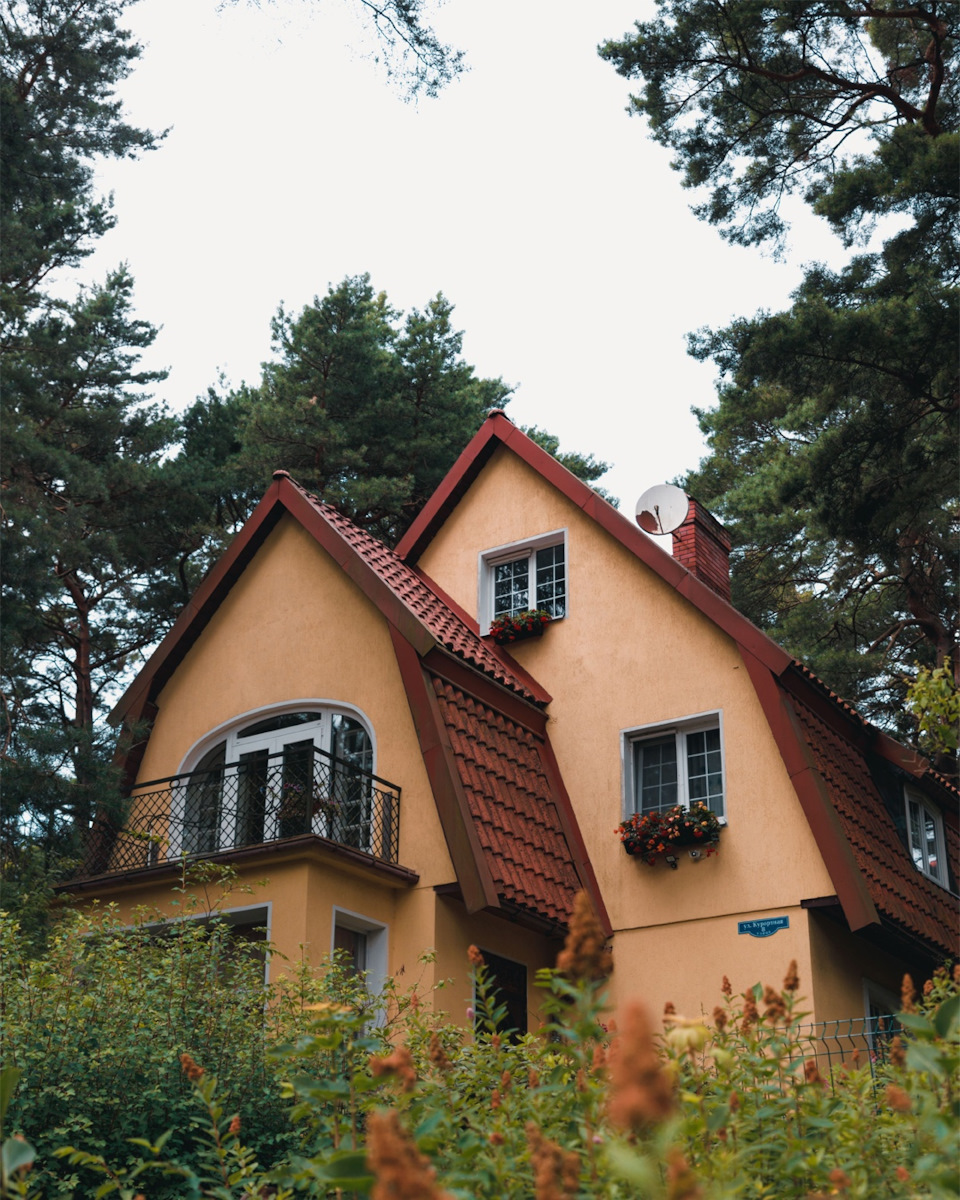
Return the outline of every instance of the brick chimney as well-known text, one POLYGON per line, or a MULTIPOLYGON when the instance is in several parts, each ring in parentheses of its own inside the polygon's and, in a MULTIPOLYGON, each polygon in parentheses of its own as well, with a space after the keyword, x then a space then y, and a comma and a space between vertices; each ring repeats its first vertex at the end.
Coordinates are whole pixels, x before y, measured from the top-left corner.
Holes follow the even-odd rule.
POLYGON ((691 497, 687 516, 681 525, 673 531, 673 557, 692 572, 698 578, 729 603, 731 599, 729 568, 730 539, 724 528, 703 505, 691 497))

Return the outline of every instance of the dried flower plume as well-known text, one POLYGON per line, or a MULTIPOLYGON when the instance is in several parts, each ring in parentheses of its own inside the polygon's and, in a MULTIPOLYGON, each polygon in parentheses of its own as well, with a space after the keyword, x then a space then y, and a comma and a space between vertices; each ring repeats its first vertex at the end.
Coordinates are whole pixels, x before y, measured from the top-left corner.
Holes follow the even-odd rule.
POLYGON ((395 1111, 384 1113, 371 1113, 367 1126, 367 1162, 376 1179, 371 1193, 373 1200, 449 1200, 449 1195, 436 1185, 434 1170, 401 1127, 395 1111))
POLYGON ((674 1106, 673 1087, 661 1061, 654 1039, 653 1030, 645 1009, 636 1001, 625 1012, 621 1022, 621 1033, 612 1047, 608 1059, 610 1078, 609 1115, 612 1122, 623 1129, 638 1130, 663 1121, 671 1114, 674 1106))
POLYGON ((577 894, 564 948, 557 959, 557 969, 571 979, 596 981, 608 977, 613 969, 612 957, 606 946, 606 938, 589 897, 584 890, 577 894))

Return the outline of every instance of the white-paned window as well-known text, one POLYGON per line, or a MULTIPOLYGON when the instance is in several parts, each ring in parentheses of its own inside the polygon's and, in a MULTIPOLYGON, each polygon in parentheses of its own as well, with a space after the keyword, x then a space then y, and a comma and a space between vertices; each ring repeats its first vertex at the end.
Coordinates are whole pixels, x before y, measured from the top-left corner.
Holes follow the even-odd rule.
POLYGON ((624 772, 625 780, 626 814, 661 812, 678 805, 686 807, 700 801, 719 817, 724 817, 724 770, 722 741, 719 713, 667 725, 631 731, 625 734, 624 772))
POLYGON ((554 619, 565 617, 567 610, 567 564, 565 531, 560 530, 523 542, 501 547, 482 553, 480 563, 480 601, 481 625, 487 626, 496 618, 529 610, 545 610, 554 619))
POLYGON ((206 750, 174 789, 170 855, 194 855, 313 833, 362 850, 372 849, 373 791, 373 740, 360 716, 327 707, 296 710, 280 710, 242 720, 206 750))
POLYGON ((914 864, 923 874, 946 888, 947 880, 944 829, 941 815, 933 803, 913 790, 907 789, 905 795, 908 842, 914 864))

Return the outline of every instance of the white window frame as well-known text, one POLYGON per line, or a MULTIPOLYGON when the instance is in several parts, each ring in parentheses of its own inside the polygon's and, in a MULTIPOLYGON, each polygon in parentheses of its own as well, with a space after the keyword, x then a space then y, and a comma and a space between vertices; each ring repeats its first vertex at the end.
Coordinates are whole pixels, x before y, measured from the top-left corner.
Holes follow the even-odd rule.
MULTIPOLYGON (((371 748, 371 773, 376 775, 377 747, 373 724, 362 710, 344 701, 316 698, 304 698, 260 706, 221 723, 195 742, 185 755, 177 774, 187 776, 219 742, 225 742, 225 762, 235 764, 243 753, 264 748, 276 739, 279 746, 284 740, 303 740, 315 732, 314 744, 320 749, 329 753, 332 743, 332 716, 346 715, 362 725, 369 739, 371 748), (292 713, 318 711, 323 715, 316 721, 247 739, 239 737, 243 730, 262 721, 292 713), (302 730, 305 736, 294 738, 302 730)), ((171 816, 168 838, 167 860, 178 858, 183 850, 183 822, 171 816)), ((228 811, 223 811, 215 849, 211 853, 234 848, 228 833, 234 824, 228 811)), ((185 805, 177 794, 189 787, 189 778, 171 782, 172 810, 181 813, 185 805)), ((264 843, 275 840, 277 832, 275 821, 265 821, 264 843)), ((314 832, 323 837, 326 833, 323 815, 314 820, 314 832)))
MULTIPOLYGON (((330 954, 332 958, 335 948, 335 931, 338 926, 364 934, 366 939, 366 963, 364 969, 366 988, 373 999, 381 994, 389 979, 389 927, 384 923, 370 919, 363 914, 334 905, 332 912, 330 939, 330 954)), ((380 1005, 373 1018, 373 1025, 380 1026, 386 1023, 386 1013, 380 1005)))
POLYGON ((678 741, 677 766, 678 770, 677 791, 677 803, 688 809, 690 805, 686 735, 715 729, 719 732, 723 797, 723 811, 717 815, 721 826, 727 823, 727 796, 723 710, 713 710, 665 722, 658 722, 621 730, 622 818, 627 819, 640 811, 638 790, 634 764, 635 759, 634 748, 638 742, 660 739, 673 734, 678 741))
MULTIPOLYGON (((174 926, 186 922, 199 922, 208 923, 213 920, 222 919, 227 924, 234 927, 265 928, 264 963, 264 983, 269 983, 270 945, 272 937, 272 901, 264 901, 259 903, 214 909, 210 911, 178 915, 162 921, 149 923, 143 926, 148 932, 160 934, 174 926)), ((133 925, 127 925, 126 929, 134 929, 133 925)))
MULTIPOLYGON (((478 610, 481 633, 488 634, 494 615, 494 567, 526 557, 529 561, 528 588, 528 598, 532 600, 530 607, 536 609, 536 578, 535 571, 537 551, 559 545, 563 545, 565 579, 564 602, 564 616, 569 615, 570 599, 570 579, 567 528, 561 528, 532 538, 506 544, 481 552, 478 559, 478 610)), ((555 620, 564 619, 556 616, 555 620)))
POLYGON ((909 787, 904 789, 907 842, 910 858, 917 870, 943 888, 948 888, 946 845, 943 817, 936 805, 918 791, 909 787), (932 871, 929 866, 929 855, 926 843, 916 847, 914 841, 911 820, 911 803, 920 809, 921 817, 929 817, 933 823, 935 836, 937 872, 932 871))

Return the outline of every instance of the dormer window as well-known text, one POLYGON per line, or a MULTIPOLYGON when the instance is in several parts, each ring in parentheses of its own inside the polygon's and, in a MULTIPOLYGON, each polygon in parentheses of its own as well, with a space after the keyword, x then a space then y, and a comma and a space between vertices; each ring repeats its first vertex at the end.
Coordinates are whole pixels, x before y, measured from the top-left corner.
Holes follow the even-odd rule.
POLYGON ((567 609, 566 538, 562 529, 530 540, 499 547, 482 554, 480 564, 480 589, 479 608, 482 631, 489 629, 490 622, 499 617, 512 615, 529 610, 544 610, 555 620, 565 616, 567 609))
POLYGON ((922 873, 942 886, 947 887, 945 844, 942 818, 935 806, 918 792, 907 790, 905 795, 908 842, 914 864, 922 873))

